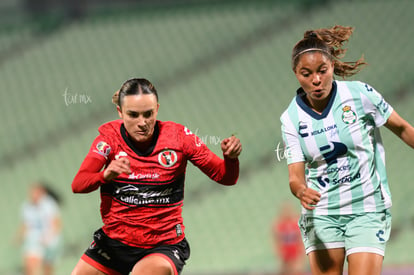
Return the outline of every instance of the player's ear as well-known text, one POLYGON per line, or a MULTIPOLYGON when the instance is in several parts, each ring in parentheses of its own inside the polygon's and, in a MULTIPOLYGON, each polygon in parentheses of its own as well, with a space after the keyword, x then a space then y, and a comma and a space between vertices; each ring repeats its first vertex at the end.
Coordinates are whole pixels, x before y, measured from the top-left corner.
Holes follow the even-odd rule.
POLYGON ((118 114, 121 119, 123 119, 123 116, 122 111, 120 107, 121 106, 117 106, 117 108, 118 114))

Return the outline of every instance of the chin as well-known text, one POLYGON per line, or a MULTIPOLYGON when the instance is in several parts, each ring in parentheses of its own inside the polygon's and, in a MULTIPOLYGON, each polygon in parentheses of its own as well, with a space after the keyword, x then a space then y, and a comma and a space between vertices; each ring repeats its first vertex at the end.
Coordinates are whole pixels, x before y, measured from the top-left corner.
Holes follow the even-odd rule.
POLYGON ((146 136, 137 136, 139 137, 134 137, 135 141, 139 143, 142 143, 147 141, 150 139, 146 136))

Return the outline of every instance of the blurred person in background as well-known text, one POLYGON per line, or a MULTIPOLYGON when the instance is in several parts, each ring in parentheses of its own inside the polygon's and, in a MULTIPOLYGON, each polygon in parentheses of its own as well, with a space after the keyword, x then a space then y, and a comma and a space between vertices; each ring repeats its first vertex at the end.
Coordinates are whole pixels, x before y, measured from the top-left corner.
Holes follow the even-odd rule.
POLYGON ((414 147, 414 128, 397 113, 374 88, 365 83, 357 81, 334 80, 334 74, 344 78, 356 74, 365 63, 362 57, 355 62, 341 62, 345 52, 343 45, 349 38, 353 31, 352 27, 334 26, 336 27, 306 31, 303 38, 294 47, 292 54, 292 67, 301 87, 297 90, 297 94, 281 117, 283 137, 288 166, 290 190, 302 205, 302 214, 300 224, 303 240, 310 264, 312 274, 342 274, 345 260, 347 258, 349 274, 370 275, 380 275, 386 244, 389 238, 391 227, 391 197, 385 167, 385 155, 379 129, 383 124, 409 146, 414 147))
POLYGON ((274 252, 281 264, 278 275, 299 275, 304 274, 305 266, 304 248, 298 223, 299 215, 292 204, 288 202, 284 202, 278 215, 275 219, 272 225, 272 234, 273 238, 274 252))
POLYGON ((98 274, 175 275, 180 273, 190 254, 190 249, 185 237, 182 213, 184 194, 184 183, 187 161, 191 162, 214 181, 224 185, 232 185, 236 183, 239 173, 239 164, 238 157, 242 149, 240 140, 234 136, 224 139, 221 144, 224 160, 217 156, 195 135, 188 128, 173 122, 165 122, 157 120, 159 107, 157 90, 150 81, 140 78, 134 78, 125 82, 120 89, 113 97, 120 119, 106 123, 99 127, 99 132, 72 183, 72 190, 76 193, 89 193, 99 188, 101 196, 101 215, 104 225, 94 233, 93 242, 82 256, 72 273, 73 275, 98 274))
POLYGON ((29 189, 29 199, 22 204, 22 224, 19 231, 19 240, 22 244, 23 252, 24 274, 29 275, 50 275, 54 274, 54 266, 60 251, 62 226, 61 222, 60 209, 59 205, 60 199, 55 192, 43 183, 39 182, 35 182, 29 189))

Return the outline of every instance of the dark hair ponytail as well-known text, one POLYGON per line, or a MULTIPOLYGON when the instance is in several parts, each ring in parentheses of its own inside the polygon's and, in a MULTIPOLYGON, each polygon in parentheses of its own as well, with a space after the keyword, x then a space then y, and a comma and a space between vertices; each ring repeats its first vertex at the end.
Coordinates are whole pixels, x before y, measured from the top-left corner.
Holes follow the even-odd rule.
POLYGON ((132 78, 123 83, 123 84, 119 90, 112 96, 112 102, 120 107, 122 106, 122 102, 124 97, 128 95, 150 94, 154 94, 156 97, 158 103, 158 95, 157 91, 151 82, 146 79, 142 78, 132 78))

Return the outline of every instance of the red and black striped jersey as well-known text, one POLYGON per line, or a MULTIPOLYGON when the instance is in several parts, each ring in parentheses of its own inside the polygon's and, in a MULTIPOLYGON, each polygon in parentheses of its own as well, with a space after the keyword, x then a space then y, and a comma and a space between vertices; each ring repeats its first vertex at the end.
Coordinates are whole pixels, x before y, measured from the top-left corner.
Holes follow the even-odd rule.
POLYGON ((100 208, 104 232, 110 237, 132 246, 148 248, 163 244, 172 244, 181 241, 184 237, 184 228, 182 214, 182 208, 184 196, 184 183, 187 161, 191 162, 212 179, 224 185, 231 185, 237 182, 239 171, 239 163, 237 159, 220 158, 211 151, 200 139, 184 126, 173 122, 165 122, 157 121, 152 142, 147 151, 143 152, 137 149, 124 127, 122 120, 115 120, 102 125, 99 129, 99 134, 94 141, 72 184, 73 191, 77 193, 86 193, 100 188, 101 198, 101 204, 100 208), (108 183, 104 181, 102 168, 106 167, 111 161, 121 157, 127 157, 130 163, 131 174, 122 174, 108 183))

